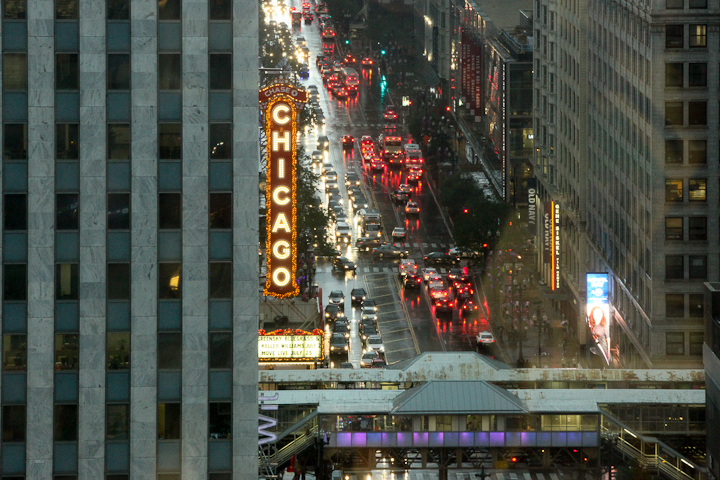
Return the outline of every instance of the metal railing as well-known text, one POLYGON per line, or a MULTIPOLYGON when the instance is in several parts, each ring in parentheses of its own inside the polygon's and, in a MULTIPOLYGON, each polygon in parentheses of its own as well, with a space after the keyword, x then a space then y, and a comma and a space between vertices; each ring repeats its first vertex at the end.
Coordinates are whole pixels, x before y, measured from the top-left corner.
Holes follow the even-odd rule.
POLYGON ((289 461, 293 456, 314 445, 318 437, 319 430, 317 425, 315 425, 305 433, 299 436, 272 454, 268 455, 262 449, 259 453, 259 467, 261 473, 271 472, 274 474, 274 470, 278 467, 289 461))

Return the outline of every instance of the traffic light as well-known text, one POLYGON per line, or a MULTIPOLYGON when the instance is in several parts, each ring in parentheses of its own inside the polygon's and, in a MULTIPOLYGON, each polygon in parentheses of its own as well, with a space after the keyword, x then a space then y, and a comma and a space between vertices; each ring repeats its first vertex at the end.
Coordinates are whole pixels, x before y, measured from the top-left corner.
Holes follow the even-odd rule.
POLYGON ((468 213, 468 208, 464 208, 463 211, 464 213, 468 213))
POLYGON ((382 50, 380 51, 381 55, 385 55, 386 53, 386 51, 384 50, 382 50))
POLYGON ((347 40, 346 38, 345 43, 347 45, 350 43, 348 38, 347 40))

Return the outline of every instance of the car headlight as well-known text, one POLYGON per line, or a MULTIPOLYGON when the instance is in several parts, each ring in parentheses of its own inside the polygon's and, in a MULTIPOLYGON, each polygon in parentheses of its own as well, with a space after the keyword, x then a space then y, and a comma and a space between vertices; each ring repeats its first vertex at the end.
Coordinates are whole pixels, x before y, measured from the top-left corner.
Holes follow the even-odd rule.
POLYGON ((347 351, 349 347, 346 345, 345 347, 344 345, 344 350, 346 350, 347 351))
POLYGON ((344 303, 344 299, 340 299, 339 303, 344 303))
POLYGON ((325 315, 327 317, 331 316, 330 315, 330 314, 326 312, 325 315))
POLYGON ((332 346, 330 347, 331 351, 335 349, 335 348, 336 347, 332 346))

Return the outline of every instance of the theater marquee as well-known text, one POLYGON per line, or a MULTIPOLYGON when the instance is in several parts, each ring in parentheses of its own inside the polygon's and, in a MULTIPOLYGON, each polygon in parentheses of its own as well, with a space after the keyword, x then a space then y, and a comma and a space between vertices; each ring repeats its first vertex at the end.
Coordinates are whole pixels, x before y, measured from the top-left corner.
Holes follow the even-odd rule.
POLYGON ((297 154, 297 109, 296 102, 306 102, 306 92, 291 85, 283 84, 274 84, 260 90, 260 98, 264 119, 267 142, 267 176, 266 185, 267 231, 266 254, 267 277, 264 295, 285 298, 299 295, 299 289, 296 279, 297 253, 296 248, 296 223, 297 211, 296 198, 297 178, 296 174, 297 154))

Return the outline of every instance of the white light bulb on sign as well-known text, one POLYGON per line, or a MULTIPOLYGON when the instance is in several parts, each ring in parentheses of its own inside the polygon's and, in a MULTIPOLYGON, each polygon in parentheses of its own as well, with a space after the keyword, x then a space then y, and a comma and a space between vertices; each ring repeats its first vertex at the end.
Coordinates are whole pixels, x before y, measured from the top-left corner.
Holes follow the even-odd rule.
POLYGON ((290 271, 287 268, 281 267, 274 270, 272 276, 273 283, 280 287, 283 287, 289 284, 291 277, 290 271))
POLYGON ((281 198, 281 196, 290 192, 290 189, 286 186, 278 186, 273 190, 272 199, 275 204, 280 205, 287 205, 290 201, 290 197, 285 196, 281 198))
POLYGON ((273 245, 272 250, 272 255, 279 259, 282 260, 289 258, 290 254, 290 243, 284 240, 279 240, 273 245))
POLYGON ((277 166, 278 174, 278 178, 280 179, 284 179, 285 177, 285 160, 284 158, 280 158, 279 157, 277 166))

